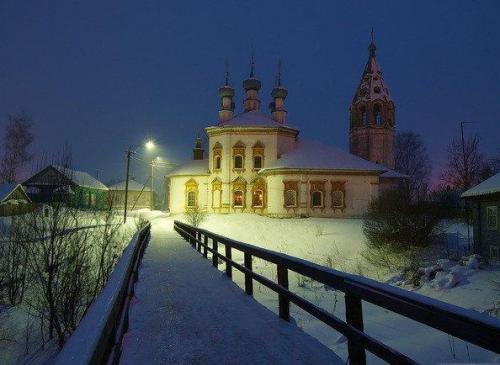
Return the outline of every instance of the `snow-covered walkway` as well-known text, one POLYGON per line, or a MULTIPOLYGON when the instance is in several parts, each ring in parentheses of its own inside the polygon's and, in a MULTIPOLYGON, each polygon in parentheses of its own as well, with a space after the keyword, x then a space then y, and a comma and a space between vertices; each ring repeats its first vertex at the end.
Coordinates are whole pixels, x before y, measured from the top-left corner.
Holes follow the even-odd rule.
POLYGON ((136 289, 136 299, 130 311, 130 327, 125 339, 121 360, 122 364, 309 364, 343 363, 332 351, 294 325, 281 320, 273 313, 247 295, 192 248, 173 230, 173 219, 153 219, 151 240, 144 256, 136 289))

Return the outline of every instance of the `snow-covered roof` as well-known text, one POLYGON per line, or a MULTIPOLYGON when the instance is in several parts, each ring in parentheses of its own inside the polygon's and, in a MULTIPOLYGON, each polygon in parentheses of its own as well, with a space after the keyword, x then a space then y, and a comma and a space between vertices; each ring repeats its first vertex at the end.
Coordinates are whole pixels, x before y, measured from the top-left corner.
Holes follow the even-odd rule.
POLYGON ((285 153, 277 160, 259 171, 262 172, 279 169, 298 169, 321 170, 352 170, 382 172, 389 170, 383 166, 373 163, 346 152, 336 147, 329 146, 319 142, 313 141, 298 141, 296 146, 292 151, 285 153))
POLYGON ((385 178, 395 178, 404 179, 408 179, 409 177, 408 175, 402 174, 394 170, 390 170, 389 168, 389 170, 380 175, 380 177, 385 178))
POLYGON ((500 193, 500 173, 498 173, 472 188, 464 192, 461 196, 464 197, 470 197, 479 196, 497 193, 500 193))
MULTIPOLYGON (((151 190, 149 186, 148 185, 144 186, 144 184, 138 182, 134 179, 130 178, 129 181, 128 186, 128 190, 131 191, 149 191, 151 190)), ((126 186, 126 182, 125 180, 110 186, 108 186, 109 191, 110 190, 125 190, 126 186)))
POLYGON ((270 115, 263 113, 259 111, 252 110, 247 112, 240 113, 229 120, 218 124, 218 127, 271 127, 269 128, 284 127, 293 129, 297 129, 289 125, 280 123, 274 120, 270 115))
POLYGON ((375 46, 372 42, 369 47, 370 55, 366 65, 359 85, 354 96, 353 103, 356 103, 360 101, 373 101, 375 100, 392 101, 388 87, 384 79, 382 71, 375 55, 375 46))
POLYGON ((103 183, 96 179, 86 172, 75 170, 69 169, 62 166, 53 165, 51 166, 61 173, 67 178, 72 181, 77 185, 83 187, 98 189, 105 190, 109 190, 103 183))
POLYGON ((173 170, 168 174, 169 177, 176 176, 204 175, 209 175, 209 163, 207 158, 203 160, 191 160, 186 163, 179 166, 173 170))

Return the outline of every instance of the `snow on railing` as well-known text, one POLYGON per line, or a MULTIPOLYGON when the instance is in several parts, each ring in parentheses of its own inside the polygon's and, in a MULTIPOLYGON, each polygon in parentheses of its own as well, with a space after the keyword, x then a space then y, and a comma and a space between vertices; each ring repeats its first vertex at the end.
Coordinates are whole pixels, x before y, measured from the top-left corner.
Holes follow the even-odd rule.
POLYGON ((245 292, 253 296, 253 279, 279 294, 279 317, 285 320, 290 321, 290 303, 294 304, 347 337, 349 364, 366 364, 366 350, 391 364, 417 364, 412 359, 384 344, 364 332, 362 301, 366 301, 424 324, 496 353, 500 354, 500 320, 444 302, 356 275, 350 274, 321 266, 305 260, 238 241, 180 222, 175 220, 174 229, 207 259, 210 251, 213 266, 217 268, 221 259, 225 264, 225 272, 228 277, 232 278, 232 267, 236 268, 245 275, 245 292), (345 293, 346 322, 290 291, 288 285, 288 271, 292 271, 345 293), (277 265, 277 283, 259 274, 252 270, 252 260, 253 256, 277 265), (244 265, 232 260, 232 248, 244 253, 244 265), (224 245, 224 255, 219 252, 219 244, 224 245), (209 246, 209 238, 213 242, 209 246))
POLYGON ((76 329, 58 354, 55 361, 56 365, 115 364, 119 358, 122 337, 128 328, 128 310, 134 291, 134 285, 137 279, 140 262, 150 235, 150 223, 136 233, 123 253, 107 283, 90 307, 76 329))

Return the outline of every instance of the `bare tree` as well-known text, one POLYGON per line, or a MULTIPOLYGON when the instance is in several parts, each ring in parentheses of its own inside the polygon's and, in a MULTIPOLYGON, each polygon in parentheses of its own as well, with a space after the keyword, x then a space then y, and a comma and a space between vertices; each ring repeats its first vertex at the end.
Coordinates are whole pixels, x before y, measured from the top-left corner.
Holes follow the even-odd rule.
POLYGON ((455 190, 462 191, 466 190, 481 181, 481 175, 484 165, 484 159, 479 149, 479 137, 477 136, 466 139, 463 146, 459 139, 453 139, 448 148, 448 159, 447 166, 441 178, 446 185, 455 190))
POLYGON ((398 133, 395 144, 396 152, 395 169, 399 172, 409 176, 405 184, 410 197, 419 200, 426 196, 428 189, 431 172, 431 163, 425 146, 420 136, 412 131, 398 133))
POLYGON ((2 162, 0 168, 0 176, 2 181, 10 183, 15 182, 20 169, 28 162, 32 159, 29 149, 34 139, 32 131, 32 118, 23 112, 16 115, 8 115, 8 124, 3 139, 2 162))

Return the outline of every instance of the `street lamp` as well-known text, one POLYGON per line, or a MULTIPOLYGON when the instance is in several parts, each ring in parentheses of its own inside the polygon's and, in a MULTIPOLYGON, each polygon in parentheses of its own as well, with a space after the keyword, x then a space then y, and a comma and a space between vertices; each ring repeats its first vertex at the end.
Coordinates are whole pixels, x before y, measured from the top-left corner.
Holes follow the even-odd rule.
POLYGON ((150 164, 151 166, 151 186, 150 205, 150 210, 152 211, 154 208, 154 167, 160 163, 161 162, 161 158, 158 156, 152 160, 150 164))
POLYGON ((154 141, 152 140, 148 140, 145 145, 146 149, 149 150, 153 150, 156 146, 154 141))

